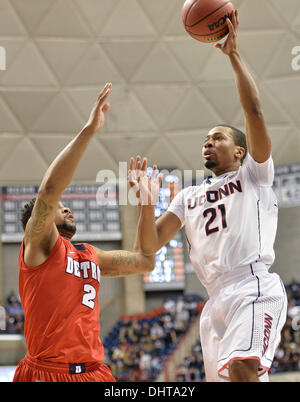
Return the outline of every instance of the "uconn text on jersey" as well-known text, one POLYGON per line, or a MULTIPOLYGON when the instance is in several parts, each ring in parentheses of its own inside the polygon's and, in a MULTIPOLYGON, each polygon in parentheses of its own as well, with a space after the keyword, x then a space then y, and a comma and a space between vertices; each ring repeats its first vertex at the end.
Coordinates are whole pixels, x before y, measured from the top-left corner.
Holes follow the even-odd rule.
POLYGON ((235 183, 233 182, 228 183, 221 187, 217 190, 212 191, 206 191, 206 193, 207 194, 188 199, 188 209, 193 209, 198 206, 202 206, 206 203, 204 202, 215 203, 224 198, 228 197, 236 192, 243 192, 242 187, 240 180, 237 180, 235 183))

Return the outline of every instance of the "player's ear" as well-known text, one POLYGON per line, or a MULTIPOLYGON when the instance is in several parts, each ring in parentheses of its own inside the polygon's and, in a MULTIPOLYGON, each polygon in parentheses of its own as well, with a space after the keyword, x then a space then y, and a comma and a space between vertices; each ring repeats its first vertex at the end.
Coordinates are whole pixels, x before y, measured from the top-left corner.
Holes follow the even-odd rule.
POLYGON ((239 146, 236 146, 235 149, 235 157, 241 161, 242 161, 243 158, 245 154, 245 149, 239 146))

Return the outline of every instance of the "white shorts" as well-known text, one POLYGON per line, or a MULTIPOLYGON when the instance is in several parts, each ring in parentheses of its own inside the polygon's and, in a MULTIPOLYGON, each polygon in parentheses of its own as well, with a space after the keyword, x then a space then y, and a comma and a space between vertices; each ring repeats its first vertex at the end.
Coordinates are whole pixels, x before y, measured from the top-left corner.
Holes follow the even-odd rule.
POLYGON ((274 356, 275 351, 280 341, 282 327, 285 323, 287 312, 287 298, 283 283, 277 273, 269 273, 264 264, 260 263, 255 263, 222 275, 205 305, 200 318, 200 333, 206 377, 206 381, 216 381, 229 380, 228 370, 230 362, 234 360, 255 359, 259 360, 259 375, 263 374, 270 369, 274 356))

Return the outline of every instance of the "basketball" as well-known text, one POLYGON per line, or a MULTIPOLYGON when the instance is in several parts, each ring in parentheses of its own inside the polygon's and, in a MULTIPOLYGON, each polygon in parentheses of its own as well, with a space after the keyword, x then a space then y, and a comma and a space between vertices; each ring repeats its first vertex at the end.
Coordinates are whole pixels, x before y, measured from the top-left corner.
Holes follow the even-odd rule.
POLYGON ((231 1, 223 0, 186 0, 182 10, 182 18, 185 29, 190 36, 199 41, 209 43, 216 42, 225 37, 228 33, 228 28, 226 22, 226 20, 234 9, 234 7, 231 1))

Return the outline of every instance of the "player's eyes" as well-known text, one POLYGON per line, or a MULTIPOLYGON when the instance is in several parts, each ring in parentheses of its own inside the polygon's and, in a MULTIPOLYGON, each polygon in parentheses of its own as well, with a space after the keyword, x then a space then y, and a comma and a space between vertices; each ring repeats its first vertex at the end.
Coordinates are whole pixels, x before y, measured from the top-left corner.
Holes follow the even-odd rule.
POLYGON ((215 142, 216 141, 220 141, 224 140, 224 137, 222 136, 216 136, 218 137, 214 137, 215 142))
MULTIPOLYGON (((213 141, 217 141, 225 139, 222 137, 224 136, 215 136, 217 137, 212 137, 213 141)), ((205 140, 203 145, 205 146, 209 141, 210 140, 205 140)))

